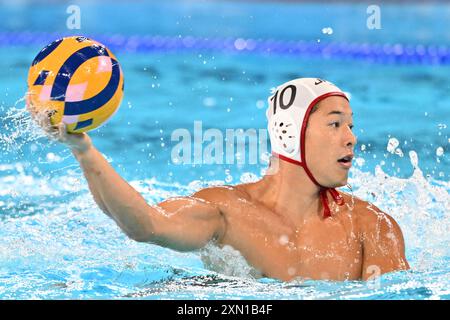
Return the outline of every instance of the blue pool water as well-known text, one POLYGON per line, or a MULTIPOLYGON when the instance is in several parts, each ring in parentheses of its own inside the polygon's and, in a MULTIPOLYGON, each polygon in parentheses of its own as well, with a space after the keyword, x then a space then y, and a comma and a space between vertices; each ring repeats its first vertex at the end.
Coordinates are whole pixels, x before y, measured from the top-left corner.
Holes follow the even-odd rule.
POLYGON ((81 5, 82 29, 73 32, 66 29, 66 5, 38 2, 30 4, 3 4, 0 13, 0 292, 0 299, 91 299, 95 298, 192 299, 444 299, 450 298, 449 237, 450 186, 449 153, 450 86, 449 67, 445 61, 423 60, 371 59, 349 54, 331 56, 312 50, 306 54, 275 51, 285 43, 302 40, 311 48, 322 43, 382 45, 450 46, 450 6, 445 4, 407 6, 382 5, 382 30, 366 29, 366 5, 339 4, 326 6, 294 3, 218 2, 197 2, 181 1, 174 5, 136 2, 131 5, 118 2, 107 7, 101 2, 81 5), (403 229, 411 271, 386 274, 377 283, 352 281, 348 282, 306 281, 284 283, 269 279, 253 279, 249 267, 233 251, 209 249, 210 254, 224 262, 220 269, 207 269, 200 258, 204 252, 181 253, 155 246, 131 241, 95 205, 79 167, 67 149, 48 140, 32 122, 24 109, 27 70, 35 55, 47 42, 66 34, 83 34, 106 39, 121 63, 125 77, 125 96, 119 111, 108 123, 90 134, 97 148, 106 155, 116 170, 152 203, 177 195, 188 195, 204 186, 252 181, 263 175, 266 164, 180 165, 171 161, 171 151, 177 142, 170 140, 174 130, 184 128, 193 134, 195 121, 202 121, 203 129, 264 129, 266 101, 272 87, 296 77, 320 77, 330 80, 352 95, 355 130, 358 137, 357 158, 349 179, 355 195, 371 201, 394 217, 403 229), (139 44, 149 36, 216 39, 217 43, 239 39, 279 40, 273 44, 273 52, 226 50, 222 47, 203 49, 198 46, 171 49, 120 45, 110 40, 119 36, 139 44), (322 28, 333 28, 333 34, 323 34, 322 28))

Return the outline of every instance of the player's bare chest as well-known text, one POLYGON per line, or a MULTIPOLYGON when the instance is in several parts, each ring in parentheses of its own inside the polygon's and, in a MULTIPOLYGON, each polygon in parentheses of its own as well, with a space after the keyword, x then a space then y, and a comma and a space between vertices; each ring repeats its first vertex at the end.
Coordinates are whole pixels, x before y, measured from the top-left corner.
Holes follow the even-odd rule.
POLYGON ((338 279, 345 278, 358 278, 360 273, 361 259, 361 250, 357 235, 351 224, 332 218, 326 221, 319 219, 307 222, 299 228, 282 218, 255 205, 237 207, 233 213, 226 215, 227 232, 221 242, 231 245, 242 253, 249 262, 269 276, 284 279, 300 275, 305 277, 338 279))

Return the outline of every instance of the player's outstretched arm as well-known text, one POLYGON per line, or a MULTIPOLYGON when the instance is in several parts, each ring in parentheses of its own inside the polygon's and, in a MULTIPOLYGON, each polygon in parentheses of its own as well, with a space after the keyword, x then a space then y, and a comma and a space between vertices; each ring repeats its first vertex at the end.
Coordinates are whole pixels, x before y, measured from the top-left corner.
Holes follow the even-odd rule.
POLYGON ((148 242, 171 248, 175 250, 184 251, 199 249, 212 239, 221 237, 224 229, 224 220, 220 209, 211 202, 202 197, 177 197, 168 199, 154 206, 150 206, 141 195, 118 174, 98 150, 94 147, 90 138, 86 133, 67 133, 63 124, 52 126, 48 124, 45 128, 46 132, 59 141, 69 146, 80 165, 87 180, 95 201, 103 211, 114 220, 117 224, 131 239, 141 242, 148 242))

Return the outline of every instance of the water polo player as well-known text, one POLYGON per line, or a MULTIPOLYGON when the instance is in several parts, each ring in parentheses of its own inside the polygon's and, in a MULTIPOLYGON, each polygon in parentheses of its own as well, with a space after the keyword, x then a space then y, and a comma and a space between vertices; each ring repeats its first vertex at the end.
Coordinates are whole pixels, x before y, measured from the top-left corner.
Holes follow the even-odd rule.
POLYGON ((83 171, 94 199, 103 212, 113 219, 128 236, 137 241, 155 244, 180 251, 196 250, 212 242, 219 246, 229 245, 239 251, 248 262, 265 276, 287 281, 297 278, 344 280, 370 279, 375 276, 391 271, 408 269, 402 232, 394 219, 370 203, 334 189, 346 185, 356 139, 352 131, 352 111, 346 96, 339 88, 324 80, 313 78, 301 78, 286 83, 278 87, 268 101, 267 117, 273 156, 267 174, 257 182, 236 185, 205 188, 187 197, 170 198, 151 207, 138 192, 121 178, 95 147, 86 133, 67 133, 64 125, 50 126, 46 130, 71 148, 83 171))

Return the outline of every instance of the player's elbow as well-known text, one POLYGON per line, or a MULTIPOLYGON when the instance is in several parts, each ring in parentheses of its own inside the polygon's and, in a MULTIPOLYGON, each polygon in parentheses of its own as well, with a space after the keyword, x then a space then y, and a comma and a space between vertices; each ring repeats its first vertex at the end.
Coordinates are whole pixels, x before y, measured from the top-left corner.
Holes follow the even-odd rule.
POLYGON ((140 243, 144 243, 156 245, 167 248, 182 252, 186 252, 195 249, 195 245, 193 245, 188 241, 179 241, 176 236, 162 232, 158 233, 154 232, 138 231, 128 231, 124 230, 125 234, 132 240, 140 243))
POLYGON ((187 252, 197 250, 203 247, 212 240, 217 240, 217 236, 212 229, 205 226, 200 223, 197 230, 195 227, 187 226, 181 229, 179 228, 171 228, 168 230, 162 229, 160 233, 144 234, 133 234, 132 239, 138 242, 143 242, 156 245, 180 252, 187 252))
POLYGON ((134 241, 139 242, 143 242, 147 243, 155 241, 155 239, 159 237, 158 236, 155 229, 154 228, 144 227, 145 226, 133 227, 133 228, 122 226, 122 230, 128 238, 134 241))

